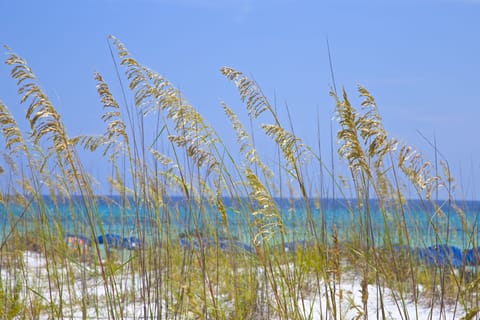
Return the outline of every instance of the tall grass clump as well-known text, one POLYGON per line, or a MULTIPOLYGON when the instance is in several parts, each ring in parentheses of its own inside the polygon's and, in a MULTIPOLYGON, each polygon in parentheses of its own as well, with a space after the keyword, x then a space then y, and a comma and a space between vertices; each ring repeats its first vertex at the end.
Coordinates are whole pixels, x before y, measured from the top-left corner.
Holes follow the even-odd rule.
MULTIPOLYGON (((199 319, 319 319, 448 317, 476 318, 478 309, 478 273, 474 262, 456 261, 449 250, 441 264, 438 258, 445 250, 477 248, 478 228, 468 209, 455 201, 455 184, 447 161, 430 162, 412 148, 391 137, 384 127, 378 106, 368 89, 358 86, 358 109, 345 90, 339 95, 332 91, 337 129, 338 155, 345 165, 347 176, 338 176, 333 164, 325 163, 321 144, 316 148, 308 145, 297 135, 287 106, 286 117, 274 107, 256 82, 232 67, 222 67, 220 73, 237 88, 245 110, 233 110, 226 101, 220 105, 235 134, 237 146, 231 146, 168 79, 140 63, 116 37, 108 38, 116 77, 121 89, 115 93, 102 73, 93 73, 105 128, 97 135, 70 136, 59 112, 42 88, 29 64, 8 48, 6 62, 17 85, 20 104, 25 107, 26 133, 5 104, 0 102, 0 128, 3 136, 0 169, 4 189, 0 190, 1 227, 0 270, 0 318, 199 319), (81 159, 88 152, 94 153, 102 168, 108 168, 107 181, 97 181, 81 159), (255 143, 258 133, 268 138, 275 153, 274 159, 255 143), (109 190, 109 194, 98 195, 96 190, 109 190), (438 192, 446 194, 446 200, 439 200, 438 192)), ((435 159, 441 155, 433 142, 435 159)))

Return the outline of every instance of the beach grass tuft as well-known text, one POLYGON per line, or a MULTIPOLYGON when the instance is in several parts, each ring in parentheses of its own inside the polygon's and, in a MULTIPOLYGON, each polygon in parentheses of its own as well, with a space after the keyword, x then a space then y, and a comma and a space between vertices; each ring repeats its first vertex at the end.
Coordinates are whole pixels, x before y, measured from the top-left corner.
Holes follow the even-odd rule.
POLYGON ((236 87, 246 110, 233 110, 225 101, 220 107, 230 123, 238 145, 229 146, 220 134, 169 80, 139 62, 119 39, 108 37, 117 78, 107 81, 99 71, 93 74, 105 128, 97 135, 70 136, 60 115, 26 61, 8 48, 7 64, 11 69, 11 79, 17 83, 20 103, 24 108, 29 130, 24 132, 6 104, 0 102, 1 161, 0 174, 5 189, 0 190, 0 318, 5 319, 141 319, 360 319, 479 318, 478 229, 475 209, 455 199, 455 184, 448 162, 430 162, 420 152, 389 135, 373 95, 364 86, 358 86, 358 108, 345 89, 339 95, 332 91, 337 132, 330 145, 338 144, 337 154, 344 167, 324 162, 320 143, 317 151, 297 136, 287 107, 285 116, 271 104, 258 83, 232 67, 222 67, 220 73, 236 87), (82 160, 84 153, 94 153, 103 168, 110 168, 107 180, 98 182, 82 160), (258 145, 255 136, 264 135, 275 155, 258 145), (113 92, 109 81, 120 83, 120 93, 113 92), (97 195, 99 182, 110 195, 97 195), (446 193, 446 199, 438 199, 438 192, 446 193))

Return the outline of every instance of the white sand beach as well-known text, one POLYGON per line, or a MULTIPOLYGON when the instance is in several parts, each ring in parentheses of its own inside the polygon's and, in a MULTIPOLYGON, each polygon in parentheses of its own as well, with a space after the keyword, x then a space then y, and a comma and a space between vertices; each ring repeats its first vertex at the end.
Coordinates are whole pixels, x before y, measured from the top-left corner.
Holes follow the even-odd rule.
MULTIPOLYGON (((43 255, 32 252, 24 252, 23 264, 19 269, 11 268, 1 270, 1 279, 4 286, 14 286, 20 283, 22 288, 20 298, 25 303, 36 300, 40 296, 47 306, 51 303, 52 307, 43 309, 38 319, 48 319, 57 318, 58 314, 51 314, 58 311, 63 319, 113 319, 106 302, 106 286, 97 270, 82 264, 72 261, 64 263, 64 267, 52 269, 43 255), (48 280, 48 273, 55 274, 54 278, 65 282, 61 290, 50 290, 48 280), (86 298, 90 301, 87 307, 82 310, 80 301, 86 298), (73 281, 68 277, 67 273, 76 275, 73 281), (57 309, 60 305, 60 298, 63 302, 61 312, 57 309)), ((410 297, 404 297, 406 303, 402 304, 396 295, 396 300, 389 289, 381 288, 383 299, 379 298, 380 291, 378 286, 368 285, 368 319, 460 319, 464 314, 463 307, 446 304, 442 310, 438 304, 431 307, 427 297, 420 298, 418 303, 414 303, 410 297), (384 313, 379 312, 383 307, 384 313), (383 306, 378 305, 383 301, 383 306)), ((354 275, 348 277, 344 276, 340 284, 329 286, 335 291, 336 314, 334 314, 327 295, 312 294, 299 300, 299 305, 303 307, 301 318, 314 320, 327 319, 357 319, 363 317, 361 283, 354 275)), ((121 273, 108 286, 116 291, 117 296, 124 296, 124 298, 115 300, 116 305, 115 318, 128 319, 145 319, 156 318, 167 319, 174 318, 174 313, 169 310, 165 302, 147 301, 137 294, 140 290, 134 286, 142 286, 142 277, 138 275, 133 276, 127 273, 121 273)), ((324 292, 323 288, 314 292, 324 292)), ((272 314, 269 319, 277 319, 272 314)))

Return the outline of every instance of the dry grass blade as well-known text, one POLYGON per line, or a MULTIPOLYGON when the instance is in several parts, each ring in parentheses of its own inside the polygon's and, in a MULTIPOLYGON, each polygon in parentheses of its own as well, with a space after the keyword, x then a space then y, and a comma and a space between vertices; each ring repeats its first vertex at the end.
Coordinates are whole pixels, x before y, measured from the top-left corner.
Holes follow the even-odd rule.
POLYGON ((337 137, 342 144, 338 151, 341 157, 345 158, 349 163, 352 172, 357 173, 361 171, 367 174, 368 177, 372 177, 367 158, 364 152, 360 138, 358 134, 360 125, 358 118, 359 117, 357 112, 350 102, 344 88, 343 91, 343 98, 342 102, 335 93, 331 92, 331 95, 336 99, 336 112, 339 123, 341 127, 337 134, 337 137))
POLYGON ((221 73, 229 79, 234 81, 235 85, 239 90, 242 102, 246 102, 248 111, 250 116, 254 118, 258 118, 262 113, 268 110, 272 113, 272 115, 276 118, 275 114, 270 104, 265 96, 262 92, 260 88, 255 81, 250 79, 241 72, 229 67, 221 67, 221 73))
POLYGON ((206 124, 203 118, 184 98, 179 90, 173 87, 169 81, 157 73, 143 66, 132 57, 126 48, 118 39, 111 37, 117 49, 121 62, 126 68, 126 75, 130 82, 129 86, 135 95, 135 105, 142 110, 144 114, 159 110, 166 112, 167 118, 173 122, 174 128, 177 134, 170 134, 169 140, 178 146, 186 149, 188 156, 193 159, 197 166, 206 168, 208 174, 218 168, 218 161, 210 149, 218 141, 211 127, 206 124))
POLYGON ((7 58, 6 63, 12 66, 11 74, 12 78, 16 79, 19 86, 18 93, 21 97, 21 103, 28 103, 28 108, 26 114, 28 120, 32 131, 30 135, 35 145, 39 145, 41 139, 51 140, 52 144, 51 148, 55 151, 60 169, 62 170, 69 182, 73 190, 76 184, 83 185, 86 183, 77 167, 76 157, 74 149, 74 144, 75 140, 69 139, 60 116, 47 96, 41 88, 32 70, 22 58, 10 51, 9 57, 7 58))
POLYGON ((126 144, 130 144, 126 130, 126 126, 122 119, 119 105, 111 92, 109 87, 103 78, 100 73, 95 73, 95 79, 97 82, 97 91, 101 99, 105 112, 101 119, 105 122, 108 123, 107 130, 105 137, 110 140, 114 137, 119 137, 123 138, 126 144))
POLYGON ((170 96, 175 95, 175 91, 167 80, 162 77, 157 77, 155 73, 144 67, 132 57, 123 43, 111 35, 110 38, 116 47, 120 62, 126 69, 125 73, 129 81, 129 87, 135 96, 135 106, 140 109, 146 114, 159 108, 161 108, 161 104, 165 104, 170 96))
POLYGON ((274 125, 263 125, 262 127, 268 136, 273 137, 280 148, 288 164, 292 169, 289 173, 294 175, 299 186, 303 197, 307 199, 307 193, 301 171, 300 165, 298 161, 303 154, 307 149, 301 144, 299 139, 294 134, 287 131, 283 128, 277 114, 273 109, 261 89, 254 80, 250 79, 241 72, 229 67, 221 67, 222 74, 234 82, 240 93, 241 99, 246 105, 249 116, 254 119, 258 118, 261 114, 268 110, 274 121, 274 125))
POLYGON ((378 111, 378 108, 373 97, 367 89, 361 86, 357 87, 361 97, 363 99, 361 106, 365 113, 359 117, 359 129, 362 137, 366 143, 368 152, 370 158, 376 158, 374 166, 377 168, 381 168, 383 164, 383 159, 388 152, 392 151, 396 148, 397 142, 396 140, 389 140, 386 131, 383 126, 382 119, 378 111))
POLYGON ((224 103, 223 102, 222 106, 236 133, 237 139, 237 143, 239 144, 240 152, 244 155, 245 161, 247 166, 254 164, 259 166, 263 173, 266 179, 270 179, 273 177, 273 173, 269 167, 265 165, 261 159, 259 154, 254 146, 253 141, 250 135, 244 127, 240 120, 235 112, 224 103))
POLYGON ((359 86, 358 90, 362 99, 361 106, 361 112, 357 111, 351 104, 344 89, 343 92, 343 100, 340 100, 335 93, 330 93, 336 100, 336 111, 339 123, 342 126, 337 135, 342 144, 338 151, 340 155, 348 161, 353 173, 363 172, 370 180, 375 181, 377 196, 386 195, 391 187, 387 175, 388 170, 384 170, 384 159, 387 154, 396 150, 398 142, 394 139, 389 139, 387 133, 382 124, 382 119, 380 115, 374 98, 366 88, 359 86))
POLYGON ((36 78, 31 68, 27 65, 26 61, 10 51, 10 55, 6 62, 7 64, 13 66, 11 73, 12 78, 16 79, 19 86, 18 93, 21 97, 21 104, 30 101, 26 114, 27 119, 29 120, 32 131, 32 137, 37 144, 44 135, 49 133, 53 133, 53 135, 62 134, 63 128, 59 121, 60 117, 46 95, 37 83, 36 78))
POLYGON ((245 172, 249 187, 251 188, 250 197, 257 205, 256 210, 252 213, 255 219, 255 226, 257 227, 257 231, 254 237, 254 241, 257 245, 264 241, 268 241, 275 233, 279 229, 283 228, 282 218, 278 210, 277 205, 271 195, 266 188, 261 182, 256 174, 251 169, 247 168, 245 172))
POLYGON ((289 164, 294 164, 301 160, 306 151, 301 140, 292 133, 280 126, 276 125, 263 124, 262 127, 267 135, 273 138, 283 153, 285 158, 289 164))
POLYGON ((378 198, 387 199, 393 194, 397 194, 393 191, 392 183, 388 176, 389 169, 384 169, 384 159, 386 155, 396 150, 398 144, 397 140, 389 138, 387 133, 383 126, 383 121, 374 98, 366 88, 359 86, 358 90, 362 99, 361 105, 363 113, 358 120, 358 129, 366 147, 365 152, 368 156, 368 160, 372 169, 375 179, 376 179, 374 188, 378 198))
MULTIPOLYGON (((13 173, 17 173, 18 171, 18 166, 16 162, 11 156, 10 154, 6 153, 2 153, 3 158, 5 162, 13 173)), ((2 168, 1 167, 0 174, 4 173, 4 169, 2 168)))
POLYGON ((398 159, 398 163, 399 167, 413 184, 419 192, 425 191, 426 194, 425 197, 427 200, 431 199, 432 194, 435 189, 440 178, 436 176, 432 176, 430 169, 431 163, 423 160, 422 156, 413 150, 410 146, 403 145, 400 149, 398 159))
POLYGON ((75 138, 86 150, 95 151, 99 146, 104 146, 103 156, 105 156, 111 150, 110 160, 113 160, 117 154, 126 148, 129 149, 129 139, 125 122, 123 120, 119 104, 112 94, 108 85, 103 78, 101 74, 97 72, 94 76, 94 78, 97 82, 97 92, 103 105, 104 113, 101 118, 107 125, 105 133, 101 136, 82 136, 75 138))
POLYGON ((26 151, 27 147, 22 133, 15 120, 4 103, 0 101, 0 124, 3 135, 6 141, 5 146, 6 150, 10 150, 10 154, 14 154, 20 151, 26 151))

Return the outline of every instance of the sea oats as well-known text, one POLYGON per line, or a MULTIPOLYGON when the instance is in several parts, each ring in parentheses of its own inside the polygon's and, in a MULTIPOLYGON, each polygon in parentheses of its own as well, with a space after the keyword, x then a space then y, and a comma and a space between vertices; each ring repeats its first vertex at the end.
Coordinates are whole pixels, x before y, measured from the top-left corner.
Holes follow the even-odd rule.
POLYGON ((268 100, 262 92, 260 88, 255 81, 250 79, 241 72, 229 67, 221 67, 221 73, 229 79, 234 81, 235 85, 239 90, 242 102, 246 102, 248 111, 250 116, 254 118, 258 118, 262 113, 268 110, 273 114, 273 110, 268 100))
POLYGON ((116 46, 122 65, 126 67, 126 75, 130 82, 128 87, 135 93, 135 104, 145 115, 151 112, 162 110, 173 123, 173 128, 177 134, 170 133, 168 138, 173 143, 180 147, 185 148, 188 156, 192 158, 196 165, 200 167, 205 167, 207 174, 217 169, 218 165, 218 161, 210 149, 218 141, 212 129, 206 123, 201 115, 188 103, 179 90, 173 87, 170 82, 162 76, 146 67, 141 66, 130 54, 126 48, 118 39, 111 37, 112 41, 116 46))
POLYGON ((14 154, 20 151, 27 152, 27 147, 22 133, 15 120, 6 106, 1 100, 0 103, 0 126, 4 137, 6 141, 5 148, 10 151, 10 154, 14 154))

